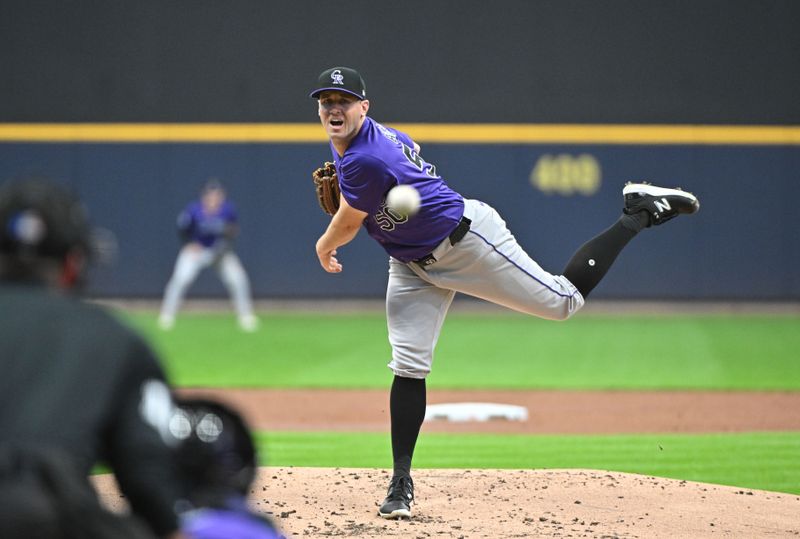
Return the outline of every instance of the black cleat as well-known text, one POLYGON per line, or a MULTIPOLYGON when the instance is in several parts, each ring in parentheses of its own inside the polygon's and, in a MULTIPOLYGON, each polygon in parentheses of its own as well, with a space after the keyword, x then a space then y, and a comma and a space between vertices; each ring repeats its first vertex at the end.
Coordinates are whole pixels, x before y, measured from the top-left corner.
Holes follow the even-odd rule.
POLYGON ((410 506, 414 499, 414 495, 413 482, 410 476, 401 476, 392 478, 388 490, 387 495, 378 512, 379 516, 386 519, 390 519, 411 518, 411 513, 410 506))
POLYGON ((692 194, 679 189, 664 188, 640 182, 636 183, 628 182, 623 189, 624 209, 625 214, 634 214, 641 211, 646 211, 650 217, 648 226, 659 225, 681 214, 692 214, 698 211, 700 205, 698 199, 692 194))

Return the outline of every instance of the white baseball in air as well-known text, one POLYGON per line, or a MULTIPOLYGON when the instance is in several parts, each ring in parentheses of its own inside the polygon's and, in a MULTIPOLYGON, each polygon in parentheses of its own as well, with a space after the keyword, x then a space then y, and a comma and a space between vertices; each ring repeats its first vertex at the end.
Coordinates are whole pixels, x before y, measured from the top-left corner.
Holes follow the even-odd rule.
POLYGON ((389 191, 386 198, 386 204, 392 210, 400 214, 407 216, 411 216, 415 214, 419 211, 421 201, 419 192, 413 186, 401 184, 396 186, 389 191))

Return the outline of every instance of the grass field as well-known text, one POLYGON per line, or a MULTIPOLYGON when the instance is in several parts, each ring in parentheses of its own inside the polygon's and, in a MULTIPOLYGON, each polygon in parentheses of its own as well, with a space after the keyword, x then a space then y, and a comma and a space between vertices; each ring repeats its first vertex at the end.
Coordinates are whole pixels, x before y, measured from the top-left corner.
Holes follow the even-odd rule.
MULTIPOLYGON (((421 436, 415 454, 415 468, 504 468, 511 469, 574 468, 608 470, 800 494, 800 432, 787 433, 759 433, 692 435, 554 436, 456 434, 425 434, 421 436)), ((259 445, 266 464, 274 466, 312 466, 370 468, 386 467, 392 460, 388 436, 381 433, 283 433, 262 433, 259 437, 259 445)))
MULTIPOLYGON (((800 318, 792 315, 580 316, 567 323, 550 322, 514 314, 453 314, 448 318, 437 351, 429 388, 591 389, 800 390, 800 318)), ((385 320, 383 314, 264 314, 260 333, 240 334, 230 314, 184 313, 171 333, 157 331, 153 313, 131 312, 122 316, 142 331, 164 358, 173 381, 182 386, 245 387, 284 387, 387 388, 391 378, 385 320)), ((414 460, 417 467, 454 468, 581 468, 604 469, 800 494, 800 432, 690 435, 556 436, 422 434, 414 460)), ((385 467, 391 461, 388 437, 384 433, 258 433, 266 463, 277 466, 385 467)))
MULTIPOLYGON (((710 315, 639 317, 580 316, 564 324, 509 313, 496 315, 454 314, 449 317, 441 336, 429 384, 437 388, 660 389, 767 390, 800 390, 800 316, 734 316, 710 315)), ((152 313, 130 313, 127 318, 148 336, 166 361, 173 379, 181 386, 385 388, 391 374, 385 366, 391 358, 383 314, 270 314, 262 316, 263 330, 252 335, 239 332, 230 314, 184 314, 171 333, 157 331, 152 313)))

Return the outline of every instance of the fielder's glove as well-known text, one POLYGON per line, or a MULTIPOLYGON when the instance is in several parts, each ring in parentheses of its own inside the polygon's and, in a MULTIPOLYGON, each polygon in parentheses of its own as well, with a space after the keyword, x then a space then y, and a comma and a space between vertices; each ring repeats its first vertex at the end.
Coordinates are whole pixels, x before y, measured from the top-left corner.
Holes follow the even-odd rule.
POLYGON ((333 215, 338 211, 340 198, 340 192, 339 185, 334 163, 330 162, 325 162, 324 166, 316 169, 312 174, 312 178, 314 183, 319 204, 323 211, 329 215, 333 215))
POLYGON ((217 240, 211 248, 211 258, 210 265, 216 265, 228 252, 232 251, 232 241, 228 239, 222 238, 217 240))

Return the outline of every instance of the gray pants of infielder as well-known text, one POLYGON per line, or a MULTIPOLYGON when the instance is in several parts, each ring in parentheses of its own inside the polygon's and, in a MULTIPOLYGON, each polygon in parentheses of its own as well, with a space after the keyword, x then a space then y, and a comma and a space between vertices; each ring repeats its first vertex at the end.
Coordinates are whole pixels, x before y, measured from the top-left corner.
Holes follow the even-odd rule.
POLYGON ((214 267, 230 295, 241 325, 248 326, 254 318, 248 277, 237 255, 232 251, 226 251, 220 255, 214 249, 197 249, 187 245, 182 248, 178 256, 172 276, 166 287, 160 318, 168 323, 173 320, 188 289, 197 277, 200 271, 210 266, 214 267))
POLYGON ((423 379, 430 373, 434 350, 446 315, 457 291, 474 296, 517 311, 552 320, 566 320, 584 305, 584 297, 567 278, 547 273, 521 248, 501 217, 491 206, 476 200, 465 199, 464 216, 472 220, 470 229, 464 238, 453 247, 447 238, 432 252, 437 262, 424 267, 412 262, 407 264, 390 257, 389 277, 386 302, 388 328, 393 360, 388 365, 398 377, 423 379))

